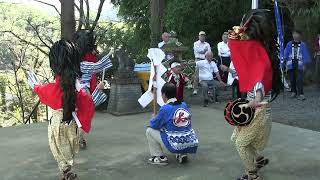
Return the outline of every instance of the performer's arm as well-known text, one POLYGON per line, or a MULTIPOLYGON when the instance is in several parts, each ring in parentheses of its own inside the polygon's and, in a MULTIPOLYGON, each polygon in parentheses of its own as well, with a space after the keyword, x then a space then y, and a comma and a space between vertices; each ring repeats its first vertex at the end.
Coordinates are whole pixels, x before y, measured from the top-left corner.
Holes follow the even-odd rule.
POLYGON ((98 84, 96 88, 92 94, 92 98, 95 106, 96 107, 100 105, 104 102, 106 101, 107 97, 107 95, 102 91, 103 89, 104 83, 102 82, 98 84))
POLYGON ((150 126, 153 129, 159 130, 163 127, 164 123, 165 108, 164 110, 164 108, 160 108, 159 112, 158 113, 150 122, 149 128, 150 126))
POLYGON ((249 106, 254 108, 259 107, 261 106, 260 102, 263 100, 265 93, 263 84, 261 82, 257 82, 253 89, 254 93, 254 99, 248 103, 249 106))
POLYGON ((82 73, 94 73, 104 71, 102 70, 107 69, 111 67, 112 67, 112 65, 111 60, 110 60, 108 55, 107 55, 102 58, 102 59, 95 63, 91 62, 87 62, 85 61, 81 62, 81 64, 80 68, 82 73))

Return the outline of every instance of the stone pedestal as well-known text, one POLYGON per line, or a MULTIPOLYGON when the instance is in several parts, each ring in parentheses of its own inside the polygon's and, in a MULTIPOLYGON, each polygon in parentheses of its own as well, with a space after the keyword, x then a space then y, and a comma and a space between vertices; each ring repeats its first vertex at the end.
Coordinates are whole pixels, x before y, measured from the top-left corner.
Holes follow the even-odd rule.
POLYGON ((138 100, 142 94, 141 89, 141 84, 140 79, 138 79, 134 72, 126 71, 122 71, 124 72, 118 72, 113 80, 111 80, 111 87, 107 112, 112 114, 115 115, 123 115, 140 113, 145 111, 138 102, 138 100))

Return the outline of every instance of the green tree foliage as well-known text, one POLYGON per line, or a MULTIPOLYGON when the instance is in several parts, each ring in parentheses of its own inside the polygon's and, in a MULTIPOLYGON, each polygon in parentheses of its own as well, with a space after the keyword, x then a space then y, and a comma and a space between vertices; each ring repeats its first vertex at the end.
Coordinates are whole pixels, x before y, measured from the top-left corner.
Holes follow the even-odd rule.
MULTIPOLYGON (((113 1, 114 4, 119 6, 119 15, 127 24, 126 31, 121 31, 128 34, 133 35, 128 39, 123 39, 124 44, 124 48, 128 50, 129 55, 138 62, 146 61, 146 54, 149 47, 150 39, 149 16, 150 18, 149 6, 150 0, 136 0, 134 1, 126 0, 123 1, 113 1)), ((115 30, 118 31, 120 30, 115 30)))
MULTIPOLYGON (((208 36, 208 42, 213 46, 213 50, 215 50, 215 44, 221 40, 222 33, 230 29, 235 25, 238 25, 242 16, 251 6, 251 1, 243 2, 245 1, 238 1, 226 0, 224 1, 214 0, 209 1, 207 0, 187 1, 173 0, 166 0, 165 13, 165 31, 169 31, 173 30, 177 32, 181 42, 188 46, 190 50, 187 54, 187 58, 192 58, 192 43, 197 40, 197 35, 199 31, 203 30, 207 32, 208 36)), ((150 40, 149 39, 150 35, 149 24, 149 0, 143 0, 131 1, 129 0, 114 1, 114 3, 119 6, 119 14, 133 29, 134 34, 137 38, 132 39, 136 45, 140 50, 134 52, 140 55, 137 57, 141 57, 140 53, 146 54, 146 50, 148 49, 150 40)), ((137 59, 138 62, 142 60, 137 59)))
MULTIPOLYGON (((193 42, 197 40, 199 31, 204 30, 207 34, 207 41, 211 44, 213 52, 216 54, 216 45, 221 39, 222 33, 230 29, 234 26, 239 24, 244 13, 246 13, 251 7, 251 0, 244 1, 224 0, 225 1, 215 0, 202 0, 192 1, 170 0, 165 0, 164 20, 165 24, 164 31, 168 32, 172 30, 177 32, 179 40, 190 49, 185 55, 185 58, 193 58, 193 52, 192 50, 193 42)), ((149 19, 150 16, 149 7, 150 0, 139 0, 135 1, 125 0, 116 0, 112 2, 119 7, 119 14, 128 25, 135 37, 128 40, 132 41, 126 44, 134 44, 134 47, 129 47, 134 51, 129 51, 136 60, 137 62, 144 61, 148 61, 145 56, 149 47, 150 38, 149 19)), ((288 24, 284 29, 289 32, 292 28, 292 24, 286 8, 283 8, 284 12, 283 18, 288 24)), ((260 8, 266 8, 273 9, 273 2, 268 0, 264 0, 260 1, 260 8)), ((159 42, 161 39, 159 36, 159 42)), ((289 36, 285 38, 290 38, 289 36)))
MULTIPOLYGON (((172 30, 176 31, 179 35, 179 39, 187 45, 191 49, 194 41, 198 40, 198 32, 202 30, 207 33, 207 39, 210 44, 215 53, 216 48, 216 44, 221 40, 222 33, 230 29, 234 26, 239 24, 243 14, 250 8, 251 2, 249 1, 240 1, 226 0, 222 1, 216 0, 209 1, 207 0, 189 1, 169 0, 166 7, 165 12, 165 23, 167 31, 172 30)), ((188 55, 191 55, 188 57, 192 57, 192 53, 188 55)))
MULTIPOLYGON (((1 76, 0 81, 2 87, 1 90, 1 99, 0 126, 7 126, 26 122, 35 103, 34 93, 30 89, 26 82, 26 76, 27 70, 32 69, 36 72, 43 82, 48 81, 51 77, 51 73, 48 67, 47 55, 51 44, 59 38, 60 28, 59 19, 41 13, 28 7, 15 4, 5 4, 0 4, 0 66, 1 76)), ((36 115, 33 121, 37 121, 36 115)))

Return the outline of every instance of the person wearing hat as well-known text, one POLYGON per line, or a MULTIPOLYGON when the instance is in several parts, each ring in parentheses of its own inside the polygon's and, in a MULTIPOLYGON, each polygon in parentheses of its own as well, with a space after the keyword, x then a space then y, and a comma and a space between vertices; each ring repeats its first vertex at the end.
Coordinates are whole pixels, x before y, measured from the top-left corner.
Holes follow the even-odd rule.
POLYGON ((168 77, 167 82, 169 82, 175 85, 176 87, 176 98, 177 100, 182 102, 184 98, 183 94, 185 85, 186 85, 189 80, 186 75, 184 75, 181 71, 181 64, 177 62, 173 62, 170 66, 170 71, 168 71, 167 76, 168 77))
MULTIPOLYGON (((204 31, 200 31, 199 34, 199 40, 195 42, 194 43, 194 48, 193 46, 195 58, 196 63, 198 61, 205 60, 205 53, 207 52, 211 52, 211 48, 209 43, 205 41, 206 37, 206 33, 204 31)), ((198 73, 196 70, 194 77, 194 85, 193 83, 194 89, 193 94, 195 95, 197 94, 198 86, 198 73)))

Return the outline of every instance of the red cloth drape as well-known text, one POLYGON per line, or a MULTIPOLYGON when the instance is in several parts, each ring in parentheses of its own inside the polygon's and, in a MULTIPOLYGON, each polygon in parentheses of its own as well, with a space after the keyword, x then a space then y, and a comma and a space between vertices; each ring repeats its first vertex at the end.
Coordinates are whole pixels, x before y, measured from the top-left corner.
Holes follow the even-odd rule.
MULTIPOLYGON (((35 93, 39 96, 40 102, 46 105, 55 110, 62 109, 62 96, 63 94, 61 89, 59 85, 60 78, 57 76, 55 81, 54 83, 50 83, 46 85, 36 85, 34 88, 35 93)), ((92 98, 85 91, 81 89, 80 91, 75 92, 76 94, 76 113, 79 120, 82 126, 82 129, 87 133, 89 133, 91 126, 91 122, 93 118, 94 114, 94 104, 92 98)))
POLYGON ((240 91, 245 93, 252 90, 254 86, 255 86, 257 82, 261 82, 264 86, 266 92, 270 91, 272 87, 272 68, 270 60, 268 55, 265 49, 262 44, 258 41, 254 40, 237 40, 229 39, 228 43, 231 53, 231 58, 239 78, 240 91))

